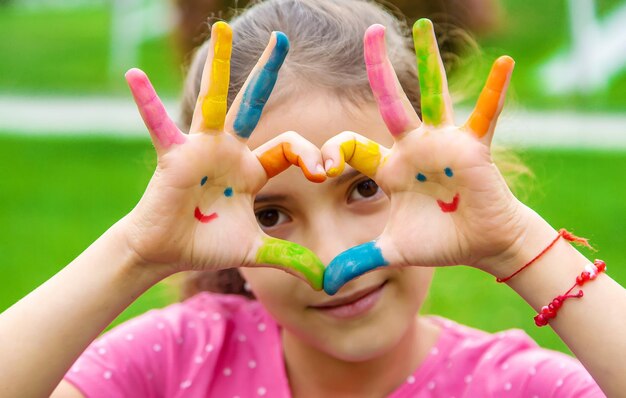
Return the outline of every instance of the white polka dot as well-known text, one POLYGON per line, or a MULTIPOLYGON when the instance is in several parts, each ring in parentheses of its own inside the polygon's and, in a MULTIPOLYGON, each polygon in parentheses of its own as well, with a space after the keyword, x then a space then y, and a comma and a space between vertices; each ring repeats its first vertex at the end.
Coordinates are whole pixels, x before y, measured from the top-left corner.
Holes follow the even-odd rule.
POLYGON ((502 363, 501 369, 503 370, 507 370, 509 368, 509 364, 508 363, 504 363, 503 365, 502 363))
POLYGON ((413 375, 409 375, 411 376, 408 376, 407 380, 406 380, 408 384, 411 384, 415 383, 415 377, 413 375))
POLYGON ((223 373, 225 376, 229 376, 233 373, 232 372, 231 368, 227 368, 229 367, 225 368, 224 368, 223 373))
POLYGON ((562 379, 558 379, 556 382, 556 387, 561 387, 563 385, 563 381, 562 379))
POLYGON ((201 319, 205 319, 208 315, 205 311, 201 311, 199 314, 199 316, 201 319))
POLYGON ((436 347, 434 347, 430 350, 430 354, 433 355, 438 355, 439 351, 440 350, 436 347))
POLYGON ((427 387, 429 390, 433 390, 436 386, 436 383, 434 381, 430 381, 429 383, 428 381, 427 387))
POLYGON ((165 326, 163 322, 159 322, 157 325, 157 329, 161 329, 160 330, 164 329, 165 326))
POLYGON ((105 353, 107 352, 106 348, 102 347, 98 349, 98 353, 101 355, 107 354, 105 353))
POLYGON ((109 379, 111 379, 112 375, 112 371, 108 370, 103 373, 103 377, 108 380, 109 379))
POLYGON ((511 390, 512 386, 513 385, 509 382, 507 382, 506 384, 505 382, 504 389, 504 390, 509 391, 511 390))
POLYGON ((529 374, 531 375, 535 375, 537 372, 537 371, 535 367, 531 367, 529 370, 529 374))
POLYGON ((241 342, 246 342, 247 339, 245 335, 244 334, 240 334, 238 337, 238 341, 241 342))
POLYGON ((196 326, 195 322, 191 321, 190 320, 187 324, 188 328, 195 328, 196 326))
POLYGON ((257 329, 261 332, 265 331, 266 329, 266 324, 264 323, 259 323, 257 327, 257 329))
POLYGON ((257 393, 259 396, 263 396, 265 395, 267 391, 266 388, 262 387, 260 387, 257 389, 257 393))
POLYGON ((160 352, 162 350, 162 346, 159 344, 154 344, 153 346, 153 350, 156 352, 160 352))
POLYGON ((191 386, 192 382, 190 380, 186 380, 180 383, 180 387, 181 389, 185 389, 191 386))
POLYGON ((465 383, 469 384, 470 383, 471 383, 473 379, 472 375, 466 375, 464 379, 465 383))
POLYGON ((194 360, 196 364, 197 362, 198 364, 203 362, 203 357, 198 355, 199 356, 196 356, 194 360))
POLYGON ((129 341, 133 340, 134 339, 134 335, 130 333, 128 333, 127 335, 126 333, 125 339, 129 341))
POLYGON ((216 312, 212 314, 212 319, 215 321, 219 321, 222 317, 222 315, 221 314, 216 312))
POLYGON ((180 345, 181 344, 183 344, 184 340, 182 337, 177 337, 176 339, 176 343, 180 345))
POLYGON ((71 370, 72 370, 72 372, 76 373, 80 371, 80 367, 78 366, 73 366, 71 370))
POLYGON ((214 348, 212 344, 207 344, 205 347, 205 351, 208 352, 212 352, 214 348))
POLYGON ((252 360, 251 359, 248 363, 248 367, 251 369, 252 369, 256 368, 257 364, 256 361, 252 360))

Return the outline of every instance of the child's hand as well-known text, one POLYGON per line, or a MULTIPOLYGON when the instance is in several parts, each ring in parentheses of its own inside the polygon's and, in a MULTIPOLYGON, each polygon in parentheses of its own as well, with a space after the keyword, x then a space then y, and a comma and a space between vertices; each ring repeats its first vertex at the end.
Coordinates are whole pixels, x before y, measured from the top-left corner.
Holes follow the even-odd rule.
POLYGON ((472 265, 492 273, 507 272, 496 267, 516 253, 530 219, 537 216, 513 196, 491 158, 490 146, 497 118, 502 108, 514 61, 507 56, 496 60, 473 113, 465 125, 460 127, 454 125, 445 72, 439 54, 432 24, 429 20, 423 19, 416 22, 413 30, 420 82, 423 123, 419 118, 400 86, 385 50, 384 28, 378 24, 369 28, 365 36, 365 57, 370 83, 384 121, 396 141, 390 150, 353 132, 344 132, 328 141, 322 149, 328 175, 332 177, 341 173, 345 162, 376 181, 391 198, 390 219, 382 235, 374 241, 350 249, 337 256, 327 268, 324 278, 324 289, 332 295, 344 284, 355 277, 383 265, 442 266, 460 264, 472 265))
POLYGON ((143 197, 127 218, 129 245, 142 261, 152 266, 160 266, 172 272, 187 270, 211 270, 264 264, 279 268, 299 276, 317 289, 321 289, 324 266, 313 252, 296 244, 268 237, 259 228, 253 210, 253 197, 270 177, 284 170, 292 163, 300 166, 309 180, 320 182, 326 178, 321 162, 321 154, 315 146, 294 133, 284 133, 253 152, 245 144, 257 124, 264 106, 273 88, 289 46, 286 36, 279 32, 273 33, 266 49, 230 109, 226 112, 232 42, 232 31, 226 23, 218 22, 212 27, 211 48, 203 73, 201 87, 189 135, 183 134, 169 118, 146 75, 137 69, 130 70, 126 77, 142 117, 149 131, 158 156, 157 168, 143 197))

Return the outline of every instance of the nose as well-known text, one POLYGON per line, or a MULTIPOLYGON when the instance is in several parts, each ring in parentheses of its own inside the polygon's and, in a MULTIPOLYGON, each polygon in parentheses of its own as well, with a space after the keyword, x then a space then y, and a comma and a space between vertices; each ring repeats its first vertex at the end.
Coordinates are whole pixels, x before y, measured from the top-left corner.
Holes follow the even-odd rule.
POLYGON ((337 255, 354 246, 367 242, 376 238, 378 231, 373 231, 365 225, 359 225, 358 219, 345 219, 336 214, 335 215, 332 210, 323 212, 310 221, 307 230, 305 239, 307 242, 306 246, 315 252, 326 267, 337 255))

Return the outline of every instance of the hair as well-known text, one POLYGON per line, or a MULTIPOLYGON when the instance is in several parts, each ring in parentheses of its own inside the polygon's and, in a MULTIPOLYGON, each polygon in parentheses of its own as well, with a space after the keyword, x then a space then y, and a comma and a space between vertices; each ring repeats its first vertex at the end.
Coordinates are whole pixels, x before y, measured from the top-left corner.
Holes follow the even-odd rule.
MULTIPOLYGON (((291 42, 289 54, 281 68, 280 77, 265 109, 292 95, 314 88, 320 88, 339 98, 356 105, 374 101, 363 60, 363 37, 367 27, 377 23, 385 26, 388 55, 404 91, 417 113, 421 115, 418 78, 413 47, 407 22, 376 3, 368 0, 268 0, 252 2, 245 10, 230 21, 233 31, 230 86, 227 101, 230 106, 265 48, 273 31, 283 31, 291 42)), ((182 272, 179 295, 179 299, 183 300, 201 291, 209 291, 253 297, 237 269, 228 269, 215 272, 207 271, 182 272)), ((199 91, 203 68, 209 49, 208 38, 196 52, 190 65, 183 90, 180 126, 184 131, 188 131, 199 91)))

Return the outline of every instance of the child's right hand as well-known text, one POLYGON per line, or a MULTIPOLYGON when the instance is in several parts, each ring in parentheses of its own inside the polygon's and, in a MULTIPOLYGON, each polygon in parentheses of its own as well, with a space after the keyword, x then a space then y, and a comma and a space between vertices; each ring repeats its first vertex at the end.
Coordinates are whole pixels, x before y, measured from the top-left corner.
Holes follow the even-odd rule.
POLYGON ((158 158, 157 168, 140 202, 124 220, 128 233, 128 244, 144 264, 165 269, 169 274, 185 270, 216 270, 235 267, 265 265, 282 269, 306 280, 314 289, 321 289, 324 266, 313 252, 293 243, 272 238, 263 233, 257 223, 253 210, 253 198, 269 178, 293 164, 300 166, 309 180, 319 182, 326 179, 319 150, 300 136, 290 133, 281 135, 252 152, 245 143, 258 122, 262 110, 273 88, 289 46, 286 36, 279 32, 273 33, 266 49, 227 114, 226 99, 228 94, 232 32, 227 23, 219 22, 212 27, 211 46, 203 74, 201 88, 189 135, 183 134, 170 119, 147 77, 141 70, 129 70, 126 77, 142 117, 150 133, 158 158))

